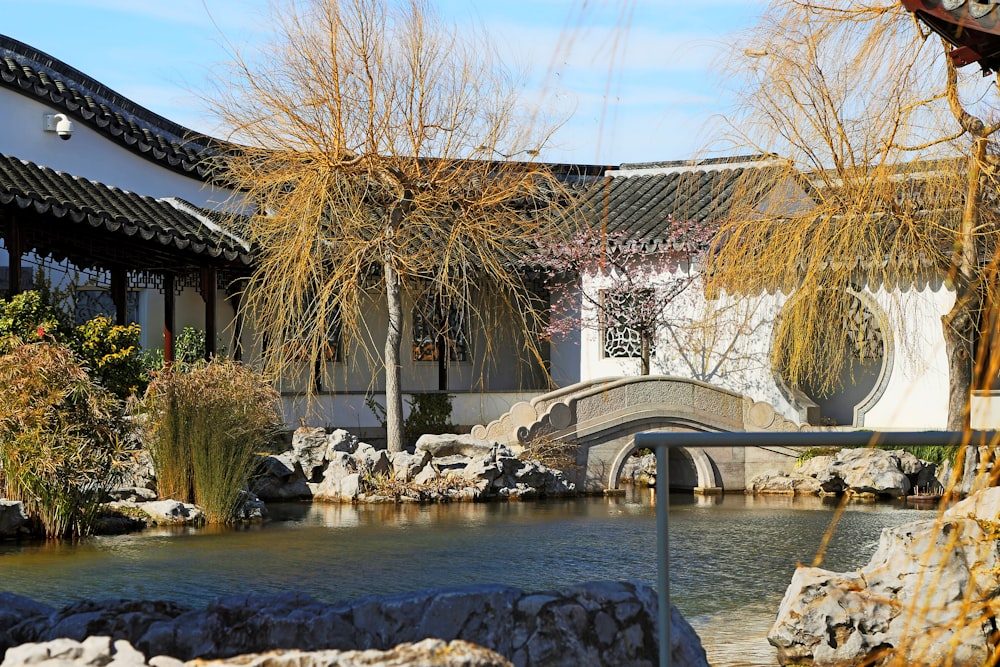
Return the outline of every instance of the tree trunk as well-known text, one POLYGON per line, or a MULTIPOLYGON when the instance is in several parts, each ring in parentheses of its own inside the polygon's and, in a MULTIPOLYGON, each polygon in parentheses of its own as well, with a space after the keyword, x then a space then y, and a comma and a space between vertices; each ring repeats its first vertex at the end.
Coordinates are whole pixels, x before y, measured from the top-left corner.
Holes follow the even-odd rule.
POLYGON ((403 451, 403 421, 400 356, 401 352, 403 314, 400 282, 397 273, 392 265, 391 260, 387 258, 384 262, 384 275, 386 286, 386 301, 388 317, 388 326, 384 352, 387 450, 391 452, 403 451))
POLYGON ((948 418, 947 426, 949 430, 961 431, 969 428, 969 400, 973 377, 973 338, 975 330, 975 320, 968 299, 957 293, 955 304, 949 313, 942 318, 942 328, 945 342, 949 373, 948 418))
POLYGON ((650 364, 651 336, 644 332, 641 336, 641 375, 646 376, 650 375, 650 364))

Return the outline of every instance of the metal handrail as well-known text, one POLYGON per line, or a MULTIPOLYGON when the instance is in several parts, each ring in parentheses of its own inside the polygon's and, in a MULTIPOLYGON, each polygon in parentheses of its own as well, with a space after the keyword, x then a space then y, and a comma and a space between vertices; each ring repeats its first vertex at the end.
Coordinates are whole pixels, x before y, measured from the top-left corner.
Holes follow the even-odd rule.
POLYGON ((807 446, 811 447, 918 446, 981 446, 996 442, 998 432, 994 431, 859 431, 843 432, 805 431, 783 432, 639 432, 635 437, 635 447, 655 449, 657 468, 655 496, 657 525, 657 577, 659 661, 660 667, 671 667, 671 627, 669 573, 669 449, 692 447, 704 448, 727 447, 807 446))

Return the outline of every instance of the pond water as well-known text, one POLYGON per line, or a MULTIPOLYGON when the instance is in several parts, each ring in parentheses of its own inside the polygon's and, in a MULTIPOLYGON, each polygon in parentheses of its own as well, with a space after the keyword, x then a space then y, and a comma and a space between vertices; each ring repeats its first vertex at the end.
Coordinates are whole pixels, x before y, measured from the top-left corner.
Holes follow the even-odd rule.
MULTIPOLYGON (((271 506, 272 522, 250 528, 158 529, 130 535, 91 538, 79 544, 0 544, 0 588, 58 606, 77 599, 118 597, 170 599, 196 605, 225 594, 300 591, 329 602, 368 595, 481 583, 500 583, 528 590, 546 590, 594 580, 638 580, 653 584, 656 578, 655 513, 651 493, 643 492, 624 498, 596 498, 520 503, 374 506, 304 504, 271 506)), ((774 652, 764 638, 797 563, 810 564, 834 515, 836 504, 813 498, 726 496, 706 499, 672 493, 670 510, 671 582, 673 601, 700 633, 711 663, 718 667, 774 665, 774 652)), ((848 504, 830 540, 823 566, 843 572, 864 565, 874 550, 882 528, 935 515, 934 511, 887 504, 848 504)))

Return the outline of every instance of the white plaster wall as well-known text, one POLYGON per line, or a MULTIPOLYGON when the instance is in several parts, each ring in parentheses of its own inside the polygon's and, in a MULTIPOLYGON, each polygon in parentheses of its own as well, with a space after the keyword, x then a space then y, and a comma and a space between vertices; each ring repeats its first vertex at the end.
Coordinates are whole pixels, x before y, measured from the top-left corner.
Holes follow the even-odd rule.
MULTIPOLYGON (((801 423, 802 418, 777 384, 771 369, 771 347, 775 319, 788 297, 782 294, 763 294, 750 298, 707 298, 696 281, 672 303, 665 316, 680 325, 673 330, 661 327, 651 362, 650 373, 699 379, 771 404, 785 417, 801 423)), ((943 429, 947 422, 948 371, 940 318, 953 304, 954 294, 938 284, 933 283, 906 290, 866 292, 882 312, 881 324, 891 332, 892 355, 879 397, 871 403, 859 427, 888 429, 943 429)), ((595 326, 586 326, 580 331, 579 356, 580 380, 640 374, 640 360, 605 358, 603 352, 601 331, 595 326)), ((609 281, 593 276, 583 278, 583 288, 594 295, 609 281)), ((570 355, 560 355, 559 378, 571 377, 570 355)), ((578 303, 587 322, 596 321, 582 300, 578 303)))
POLYGON ((954 293, 937 284, 930 284, 919 289, 892 292, 882 289, 870 294, 885 314, 892 332, 893 359, 891 373, 883 395, 867 414, 864 423, 864 428, 907 429, 942 429, 946 427, 949 383, 948 364, 940 317, 949 311, 954 302, 954 293))
POLYGON ((6 89, 0 89, 0 107, 3 113, 3 121, 0 125, 0 153, 133 192, 157 198, 166 197, 179 197, 199 206, 218 209, 227 199, 229 193, 208 186, 198 179, 185 176, 163 167, 119 145, 102 133, 92 129, 79 119, 73 119, 74 131, 70 140, 62 140, 53 132, 43 132, 43 116, 47 113, 57 113, 61 111, 6 89))

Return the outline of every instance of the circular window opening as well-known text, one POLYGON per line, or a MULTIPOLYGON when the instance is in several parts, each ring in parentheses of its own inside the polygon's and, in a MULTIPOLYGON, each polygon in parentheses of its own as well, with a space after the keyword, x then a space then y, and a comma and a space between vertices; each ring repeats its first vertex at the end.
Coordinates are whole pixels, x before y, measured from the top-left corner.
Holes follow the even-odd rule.
POLYGON ((779 318, 775 340, 774 368, 779 384, 804 421, 814 425, 855 425, 857 408, 869 401, 879 384, 886 358, 886 342, 884 333, 875 315, 857 295, 847 291, 835 292, 831 290, 823 298, 810 303, 805 298, 795 299, 786 304, 779 318))

